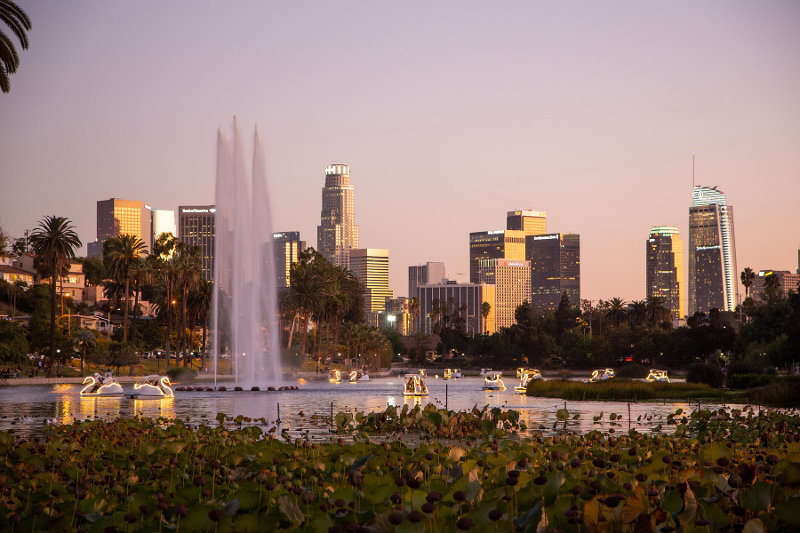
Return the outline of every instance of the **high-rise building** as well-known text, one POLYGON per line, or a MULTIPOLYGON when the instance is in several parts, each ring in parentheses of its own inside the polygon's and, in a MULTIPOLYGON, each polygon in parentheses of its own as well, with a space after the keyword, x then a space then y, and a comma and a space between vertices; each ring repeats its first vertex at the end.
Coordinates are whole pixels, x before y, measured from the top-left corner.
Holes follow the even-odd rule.
POLYGON ((389 287, 389 252, 385 249, 358 249, 354 248, 349 250, 349 261, 350 269, 364 287, 365 313, 369 325, 377 325, 378 313, 385 311, 386 299, 393 297, 393 292, 389 287))
POLYGON ((408 297, 411 298, 417 296, 416 291, 417 287, 431 283, 439 283, 446 277, 445 270, 445 266, 443 262, 428 262, 425 264, 408 266, 409 274, 409 288, 408 297))
POLYGON ((436 322, 442 320, 441 313, 447 313, 450 319, 447 325, 453 325, 453 318, 463 318, 466 332, 475 335, 483 333, 494 333, 496 329, 496 312, 495 285, 464 283, 457 283, 453 281, 441 280, 440 282, 421 285, 417 288, 418 297, 420 306, 419 315, 414 319, 417 324, 414 328, 426 334, 432 333, 436 322), (489 313, 484 320, 482 313, 482 305, 485 301, 489 304, 489 313), (438 307, 434 314, 434 306, 438 307))
POLYGON ((349 259, 348 250, 359 247, 359 228, 355 223, 354 200, 354 189, 350 182, 350 169, 348 165, 340 164, 331 164, 325 168, 325 185, 322 191, 322 199, 321 222, 317 229, 317 247, 319 252, 334 265, 347 268, 349 259))
POLYGON ((779 294, 786 299, 790 290, 796 292, 800 291, 800 272, 794 274, 789 271, 771 270, 761 270, 753 280, 753 284, 750 290, 750 296, 756 299, 766 299, 765 291, 766 285, 766 280, 768 276, 775 276, 778 281, 779 294))
POLYGON ((179 206, 178 235, 180 241, 190 246, 199 246, 201 251, 202 272, 205 280, 214 280, 215 236, 215 217, 216 209, 214 205, 200 205, 198 206, 179 206))
POLYGON ((546 211, 519 210, 507 212, 507 230, 519 230, 524 232, 526 236, 546 234, 546 211))
POLYGON ((713 308, 723 311, 735 311, 738 301, 738 281, 736 263, 733 214, 733 206, 728 205, 725 194, 715 187, 694 186, 692 204, 689 210, 689 252, 688 291, 688 315, 692 316, 696 312, 707 312, 713 308))
POLYGON ((664 306, 669 309, 673 320, 683 319, 685 315, 684 290, 683 252, 683 247, 678 228, 667 226, 657 226, 651 228, 646 245, 646 297, 659 297, 664 299, 664 306))
POLYGON ((402 335, 407 335, 411 334, 411 325, 412 319, 409 307, 409 298, 405 297, 400 297, 396 298, 386 298, 385 311, 379 313, 378 323, 378 327, 383 328, 395 329, 402 335))
POLYGON ((525 260, 491 259, 480 259, 479 264, 479 283, 495 285, 495 328, 509 327, 515 323, 515 313, 518 306, 529 299, 531 288, 531 277, 530 262, 525 260))
POLYGON ((305 243, 300 240, 300 233, 296 231, 290 232, 273 233, 273 247, 275 258, 275 269, 277 277, 278 288, 285 288, 290 286, 290 281, 291 265, 297 262, 299 253, 305 249, 305 243))
POLYGON ((151 222, 152 230, 151 242, 155 243, 159 236, 163 233, 168 233, 177 238, 178 233, 175 218, 175 210, 152 210, 151 222))
MULTIPOLYGON (((113 198, 97 202, 97 241, 102 251, 102 243, 110 238, 126 234, 134 236, 142 240, 148 252, 151 248, 151 207, 143 202, 139 201, 126 200, 118 198, 113 198)), ((97 251, 97 245, 92 249, 97 251)))
POLYGON ((558 308, 563 294, 567 294, 571 306, 580 308, 580 238, 579 234, 563 233, 556 233, 526 237, 526 258, 530 261, 531 269, 531 304, 544 312, 552 312, 558 308))
POLYGON ((479 260, 484 259, 502 259, 525 260, 525 233, 521 230, 495 230, 470 233, 469 266, 471 283, 479 283, 479 260))

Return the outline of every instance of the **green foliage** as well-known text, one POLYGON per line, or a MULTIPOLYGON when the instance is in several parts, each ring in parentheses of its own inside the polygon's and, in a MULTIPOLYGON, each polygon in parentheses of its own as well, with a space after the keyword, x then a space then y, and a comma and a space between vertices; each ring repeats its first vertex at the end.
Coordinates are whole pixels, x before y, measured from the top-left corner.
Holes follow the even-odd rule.
POLYGON ((686 379, 687 383, 702 383, 716 388, 721 386, 723 382, 723 377, 722 372, 716 364, 697 362, 691 364, 688 368, 686 379))
POLYGON ((172 383, 190 383, 194 381, 198 374, 197 370, 189 367, 178 367, 177 366, 167 370, 167 375, 172 383))
POLYGON ((615 370, 615 376, 618 378, 645 378, 649 373, 649 369, 641 365, 633 363, 634 364, 627 364, 615 370))
POLYGON ((528 383, 527 396, 558 398, 569 400, 618 400, 625 401, 671 399, 704 398, 719 397, 719 392, 706 385, 701 384, 657 382, 651 383, 618 378, 596 383, 564 380, 536 380, 528 383))
POLYGON ((746 394, 748 401, 765 405, 795 407, 800 405, 800 376, 782 376, 784 377, 774 378, 768 384, 748 390, 746 394))
POLYGON ((0 320, 0 363, 5 364, 22 365, 28 362, 29 345, 26 338, 25 329, 20 325, 14 322, 7 320, 0 320))
POLYGON ((726 386, 731 389, 741 390, 764 386, 777 380, 777 376, 765 374, 748 373, 746 374, 731 374, 727 377, 726 386))

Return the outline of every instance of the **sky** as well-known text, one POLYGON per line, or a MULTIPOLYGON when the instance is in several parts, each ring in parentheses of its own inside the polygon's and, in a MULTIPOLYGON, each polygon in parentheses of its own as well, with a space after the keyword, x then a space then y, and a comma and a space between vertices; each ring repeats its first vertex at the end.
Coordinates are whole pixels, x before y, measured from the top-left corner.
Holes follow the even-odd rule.
POLYGON ((451 279, 468 280, 468 233, 504 228, 507 210, 545 210, 549 231, 581 234, 581 298, 638 300, 645 298, 645 245, 650 226, 676 225, 687 245, 693 155, 696 184, 720 187, 733 207, 738 268, 796 270, 800 236, 800 2, 535 2, 169 1, 106 2, 65 0, 57 2, 17 0, 32 20, 29 49, 20 52, 21 66, 11 78, 11 94, 0 94, 0 227, 15 237, 49 214, 70 217, 85 243, 96 238, 96 201, 115 197, 145 201, 157 210, 214 202, 216 132, 238 116, 244 130, 262 129, 275 231, 296 231, 315 247, 326 164, 350 164, 361 247, 390 249, 390 285, 398 296, 407 296, 407 266, 442 260, 451 279))

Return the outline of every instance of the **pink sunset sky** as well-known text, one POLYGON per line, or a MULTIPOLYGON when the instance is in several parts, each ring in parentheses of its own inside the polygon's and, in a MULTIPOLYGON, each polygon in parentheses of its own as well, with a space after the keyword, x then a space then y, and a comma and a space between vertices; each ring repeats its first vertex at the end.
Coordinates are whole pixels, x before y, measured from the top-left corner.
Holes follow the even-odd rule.
POLYGON ((246 132, 258 123, 264 137, 275 231, 297 230, 314 247, 326 164, 350 164, 362 247, 389 248, 394 294, 407 295, 407 265, 444 260, 450 278, 468 278, 468 232, 504 228, 506 211, 519 208, 548 211, 548 230, 581 234, 582 298, 645 298, 645 243, 651 225, 677 225, 686 244, 694 151, 696 183, 721 188, 734 208, 738 268, 796 270, 800 228, 800 2, 417 2, 18 1, 31 18, 30 49, 21 52, 21 67, 11 78, 11 94, 0 95, 0 226, 15 237, 49 213, 72 218, 84 243, 96 239, 96 201, 113 197, 142 200, 159 209, 214 202, 216 129, 238 115, 246 132))

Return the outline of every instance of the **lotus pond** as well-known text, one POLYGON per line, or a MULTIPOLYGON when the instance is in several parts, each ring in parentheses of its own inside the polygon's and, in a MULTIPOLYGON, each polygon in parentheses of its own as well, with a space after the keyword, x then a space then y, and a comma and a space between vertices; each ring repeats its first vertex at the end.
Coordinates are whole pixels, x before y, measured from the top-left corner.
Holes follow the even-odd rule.
POLYGON ((355 438, 317 442, 266 432, 244 417, 229 418, 223 414, 196 428, 178 420, 142 418, 85 421, 45 428, 41 437, 25 438, 0 431, 0 529, 7 531, 265 531, 286 530, 335 532, 498 531, 797 531, 800 526, 800 417, 782 412, 722 409, 672 413, 667 422, 674 428, 669 436, 633 431, 612 436, 598 431, 519 437, 520 413, 488 408, 457 412, 429 407, 391 407, 371 415, 335 414, 338 426, 355 429, 355 438), (374 440, 370 434, 386 429, 406 432, 389 439, 374 440))

